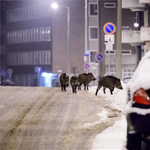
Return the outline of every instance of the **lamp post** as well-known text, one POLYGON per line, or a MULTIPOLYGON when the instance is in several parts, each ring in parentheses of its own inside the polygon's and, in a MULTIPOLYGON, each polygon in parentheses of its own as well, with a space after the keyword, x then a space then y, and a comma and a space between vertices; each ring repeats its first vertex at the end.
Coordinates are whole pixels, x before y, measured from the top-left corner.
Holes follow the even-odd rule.
POLYGON ((70 34, 70 11, 69 7, 65 6, 58 6, 58 4, 56 3, 52 3, 51 7, 55 9, 59 8, 58 7, 67 9, 67 72, 69 77, 70 75, 70 42, 69 38, 70 34))

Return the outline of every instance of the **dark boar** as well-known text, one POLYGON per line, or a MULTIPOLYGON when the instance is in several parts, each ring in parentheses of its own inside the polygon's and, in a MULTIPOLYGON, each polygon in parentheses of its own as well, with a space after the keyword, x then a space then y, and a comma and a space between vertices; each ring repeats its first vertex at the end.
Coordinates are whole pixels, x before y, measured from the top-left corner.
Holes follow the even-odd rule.
POLYGON ((72 87, 72 92, 75 93, 76 93, 76 90, 78 86, 78 80, 77 82, 78 77, 76 76, 72 76, 70 80, 70 83, 72 87))
POLYGON ((78 77, 78 81, 79 85, 78 86, 78 90, 81 90, 81 85, 84 84, 84 89, 85 91, 87 86, 87 90, 89 90, 88 87, 90 82, 94 80, 96 80, 96 79, 92 73, 87 73, 89 74, 84 73, 82 75, 81 73, 78 77))
POLYGON ((108 88, 109 88, 111 94, 112 96, 115 87, 119 89, 123 89, 121 83, 120 79, 117 78, 113 76, 107 76, 103 77, 99 80, 97 89, 95 94, 96 96, 98 92, 103 85, 103 91, 106 95, 105 89, 108 88))
POLYGON ((60 76, 59 80, 60 80, 61 89, 62 91, 66 91, 66 87, 70 86, 69 85, 69 76, 66 75, 66 73, 62 73, 60 76))

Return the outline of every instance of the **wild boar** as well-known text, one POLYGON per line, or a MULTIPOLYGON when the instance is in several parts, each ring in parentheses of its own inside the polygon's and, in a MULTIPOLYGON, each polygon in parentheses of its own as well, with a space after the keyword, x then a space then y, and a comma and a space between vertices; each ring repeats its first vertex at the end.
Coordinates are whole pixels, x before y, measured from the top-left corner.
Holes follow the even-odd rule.
POLYGON ((70 86, 69 85, 69 76, 66 75, 66 73, 62 73, 60 76, 59 81, 60 79, 61 91, 66 91, 66 87, 70 86))
POLYGON ((81 90, 81 85, 84 84, 84 89, 85 91, 87 87, 87 90, 89 90, 88 87, 90 82, 96 80, 96 79, 92 73, 87 73, 89 74, 84 73, 82 75, 81 73, 78 77, 78 81, 79 85, 78 86, 78 90, 81 90))
POLYGON ((97 89, 95 94, 96 96, 101 87, 103 87, 103 91, 106 95, 105 89, 108 88, 109 88, 109 89, 112 96, 115 87, 119 89, 123 89, 123 87, 122 87, 120 79, 117 78, 113 76, 107 76, 103 77, 99 80, 97 89))
POLYGON ((75 93, 78 91, 76 90, 78 86, 78 80, 77 82, 78 77, 76 76, 72 76, 70 80, 70 83, 72 87, 72 92, 75 93))

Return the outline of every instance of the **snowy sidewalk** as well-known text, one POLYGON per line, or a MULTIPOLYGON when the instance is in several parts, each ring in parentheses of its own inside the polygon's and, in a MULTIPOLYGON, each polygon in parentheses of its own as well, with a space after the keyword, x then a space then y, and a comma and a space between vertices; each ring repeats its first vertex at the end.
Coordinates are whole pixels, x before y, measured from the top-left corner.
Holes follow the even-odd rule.
POLYGON ((125 149, 126 139, 126 119, 124 115, 123 118, 115 123, 113 126, 109 127, 101 133, 98 135, 96 137, 93 143, 92 148, 91 150, 125 150, 126 148, 125 149))

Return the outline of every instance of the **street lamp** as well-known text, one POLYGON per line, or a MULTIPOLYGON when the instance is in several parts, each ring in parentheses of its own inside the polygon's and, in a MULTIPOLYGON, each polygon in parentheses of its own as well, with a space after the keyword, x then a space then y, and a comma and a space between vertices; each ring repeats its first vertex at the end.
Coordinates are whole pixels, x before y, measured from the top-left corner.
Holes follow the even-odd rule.
POLYGON ((67 72, 70 77, 70 48, 69 50, 70 46, 70 40, 69 42, 70 31, 70 11, 69 7, 65 6, 60 6, 56 3, 52 3, 51 6, 53 9, 57 9, 59 7, 68 9, 67 10, 67 72))
POLYGON ((140 26, 139 25, 136 21, 134 24, 134 28, 135 26, 136 28, 140 26))

